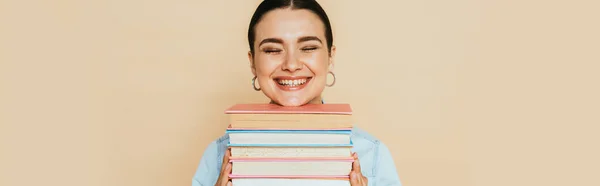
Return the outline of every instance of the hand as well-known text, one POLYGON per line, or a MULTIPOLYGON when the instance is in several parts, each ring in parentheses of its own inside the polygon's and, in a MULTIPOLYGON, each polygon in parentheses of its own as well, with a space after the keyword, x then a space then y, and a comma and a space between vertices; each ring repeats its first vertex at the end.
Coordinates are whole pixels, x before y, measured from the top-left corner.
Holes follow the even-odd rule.
POLYGON ((356 153, 353 153, 353 155, 354 161, 352 166, 352 170, 350 173, 350 182, 351 186, 368 186, 368 179, 364 176, 362 175, 359 161, 358 156, 356 153))
POLYGON ((231 156, 231 152, 230 149, 227 149, 225 155, 223 156, 223 160, 221 169, 219 177, 216 182, 215 186, 231 186, 232 184, 229 178, 229 174, 231 173, 232 167, 232 163, 229 162, 230 156, 231 156))

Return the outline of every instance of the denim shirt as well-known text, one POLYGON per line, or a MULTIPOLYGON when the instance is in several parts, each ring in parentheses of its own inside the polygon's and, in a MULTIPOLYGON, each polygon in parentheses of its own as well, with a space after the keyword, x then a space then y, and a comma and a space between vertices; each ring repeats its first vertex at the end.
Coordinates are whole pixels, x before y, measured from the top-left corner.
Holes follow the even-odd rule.
MULTIPOLYGON (((368 178, 368 186, 402 186, 391 154, 387 146, 376 138, 368 134, 367 132, 355 127, 352 131, 351 138, 353 142, 353 146, 352 151, 357 153, 360 163, 362 175, 368 178)), ((226 134, 209 144, 204 153, 197 168, 196 172, 192 180, 192 186, 214 186, 219 176, 224 154, 228 148, 229 136, 226 134)))

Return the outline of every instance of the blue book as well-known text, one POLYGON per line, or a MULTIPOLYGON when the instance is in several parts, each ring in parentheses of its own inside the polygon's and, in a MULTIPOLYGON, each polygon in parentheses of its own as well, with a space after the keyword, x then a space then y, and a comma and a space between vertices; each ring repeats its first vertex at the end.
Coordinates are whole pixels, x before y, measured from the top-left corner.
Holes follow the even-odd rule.
POLYGON ((290 146, 315 147, 319 146, 323 147, 328 146, 352 146, 351 134, 351 130, 228 130, 226 132, 229 136, 229 146, 290 146))

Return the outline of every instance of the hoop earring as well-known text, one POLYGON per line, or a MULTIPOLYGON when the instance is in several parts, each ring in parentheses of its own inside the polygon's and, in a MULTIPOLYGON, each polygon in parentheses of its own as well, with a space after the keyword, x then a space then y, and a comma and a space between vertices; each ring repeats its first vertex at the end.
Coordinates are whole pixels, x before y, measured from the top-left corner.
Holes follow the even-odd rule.
POLYGON ((326 84, 327 87, 332 87, 336 82, 336 77, 334 73, 330 71, 327 73, 332 74, 333 78, 333 82, 330 84, 326 84))
POLYGON ((254 76, 253 80, 252 78, 252 85, 254 89, 254 90, 259 91, 262 89, 260 88, 256 88, 255 81, 257 78, 257 76, 254 76))

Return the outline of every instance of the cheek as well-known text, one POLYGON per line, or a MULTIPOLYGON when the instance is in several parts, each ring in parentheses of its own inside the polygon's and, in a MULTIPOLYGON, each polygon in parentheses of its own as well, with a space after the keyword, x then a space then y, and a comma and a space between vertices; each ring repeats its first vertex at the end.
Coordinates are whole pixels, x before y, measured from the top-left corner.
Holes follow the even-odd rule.
POLYGON ((262 76, 270 76, 278 67, 280 62, 278 61, 280 60, 272 59, 271 59, 267 57, 258 57, 254 60, 256 61, 255 66, 257 74, 257 75, 262 76))
POLYGON ((313 55, 309 55, 305 57, 303 61, 304 61, 305 65, 308 66, 311 71, 316 75, 323 75, 327 73, 328 72, 329 60, 327 54, 319 53, 314 53, 313 55))

